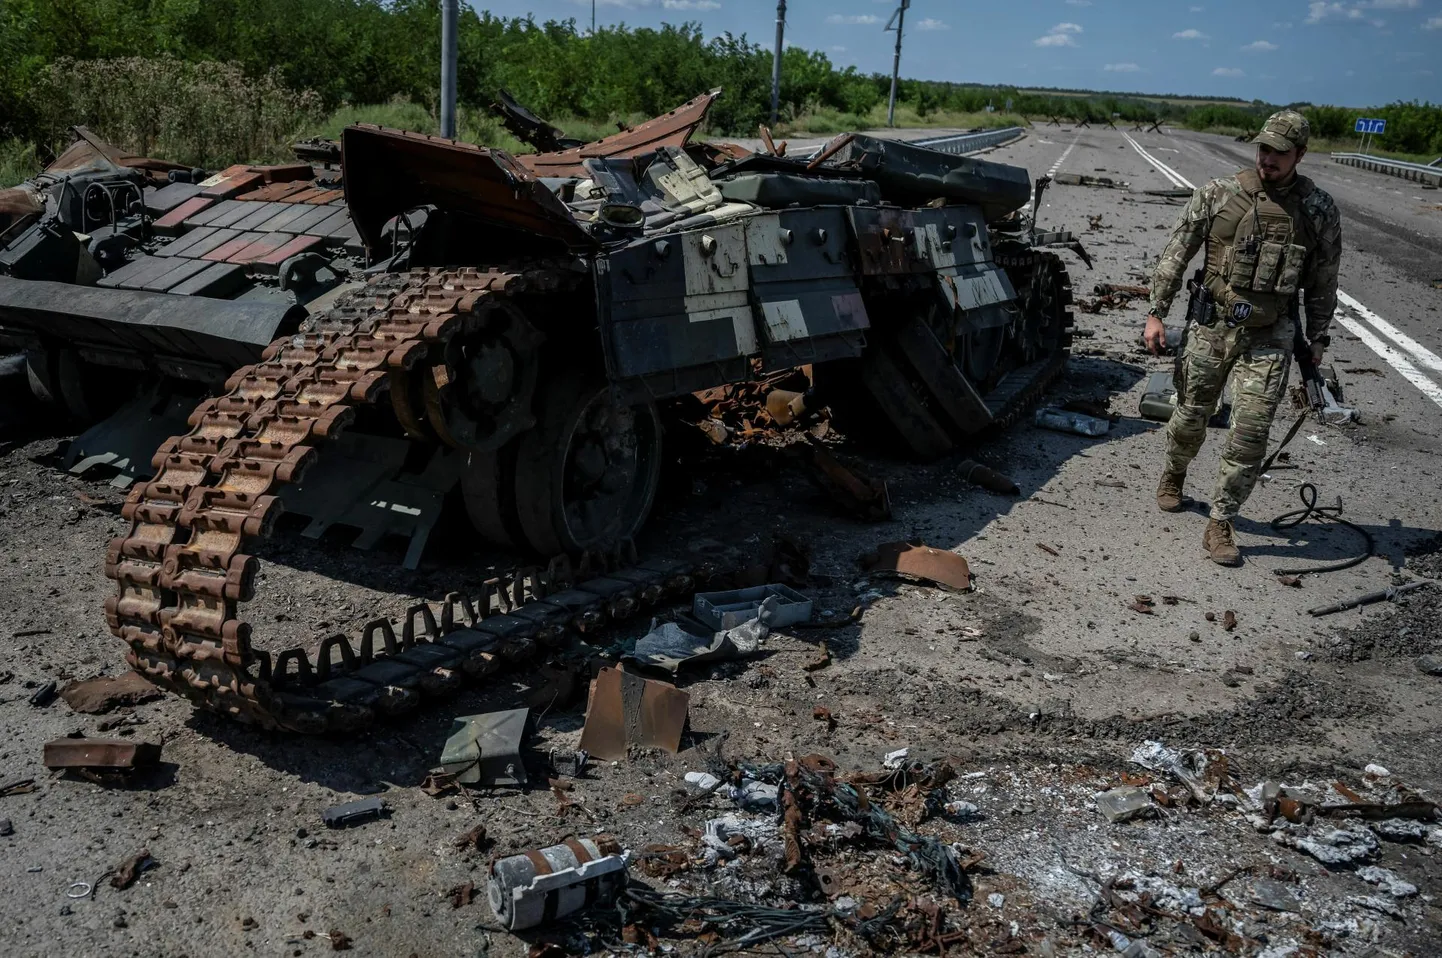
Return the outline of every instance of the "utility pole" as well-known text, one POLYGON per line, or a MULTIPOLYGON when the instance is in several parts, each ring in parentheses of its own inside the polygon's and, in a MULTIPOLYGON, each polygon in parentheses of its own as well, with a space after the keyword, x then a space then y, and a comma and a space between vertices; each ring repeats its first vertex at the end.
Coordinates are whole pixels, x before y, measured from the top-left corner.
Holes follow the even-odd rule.
POLYGON ((894 118, 903 35, 904 13, 909 6, 911 0, 900 0, 900 4, 884 29, 888 31, 893 30, 892 23, 895 23, 896 38, 894 60, 888 109, 888 127, 895 127, 894 118))
POLYGON ((781 73, 786 7, 786 0, 777 0, 776 37, 773 64, 770 121, 773 125, 778 121, 779 109, 779 89, 781 73))
POLYGON ((457 29, 459 0, 441 0, 441 66, 440 133, 442 137, 454 139, 456 135, 457 65, 458 52, 457 29))
POLYGON ((594 38, 596 26, 596 0, 592 0, 591 5, 591 34, 594 38))

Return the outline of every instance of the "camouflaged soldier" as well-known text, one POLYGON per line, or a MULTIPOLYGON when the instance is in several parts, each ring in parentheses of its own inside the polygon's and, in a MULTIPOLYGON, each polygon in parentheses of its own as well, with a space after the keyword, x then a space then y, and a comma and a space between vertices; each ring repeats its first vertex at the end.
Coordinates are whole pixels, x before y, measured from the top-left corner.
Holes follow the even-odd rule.
POLYGON ((1234 374, 1232 419, 1215 484, 1203 546, 1215 562, 1239 566, 1241 559, 1232 524, 1253 488, 1265 456, 1271 423, 1283 393, 1293 347, 1298 291, 1302 290, 1306 339, 1317 362, 1330 341, 1328 330, 1335 308, 1341 242, 1339 214, 1331 197, 1295 169, 1308 143, 1309 123, 1300 113, 1284 110, 1272 115, 1256 138, 1256 166, 1197 188, 1174 228, 1154 275, 1144 340, 1155 355, 1166 341, 1163 322, 1183 281, 1186 265, 1199 250, 1204 250, 1204 261, 1189 283, 1188 327, 1175 408, 1168 425, 1166 459, 1156 498, 1162 511, 1180 511, 1186 470, 1203 443, 1207 420, 1229 376, 1234 374))

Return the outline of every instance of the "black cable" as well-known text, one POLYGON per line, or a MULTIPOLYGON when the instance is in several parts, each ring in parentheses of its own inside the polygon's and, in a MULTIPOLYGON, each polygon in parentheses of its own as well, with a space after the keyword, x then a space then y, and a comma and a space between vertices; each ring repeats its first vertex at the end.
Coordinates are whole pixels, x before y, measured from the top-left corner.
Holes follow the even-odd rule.
POLYGON ((1312 517, 1346 526, 1361 535, 1365 541, 1366 551, 1362 554, 1346 560, 1309 568, 1273 569, 1274 575, 1319 574, 1344 570, 1356 566, 1375 554, 1375 543, 1371 534, 1365 529, 1341 517, 1342 506, 1339 498, 1337 506, 1316 506, 1317 490, 1312 483, 1303 483, 1298 491, 1305 508, 1279 515, 1271 520, 1270 526, 1278 531, 1292 528, 1312 517))

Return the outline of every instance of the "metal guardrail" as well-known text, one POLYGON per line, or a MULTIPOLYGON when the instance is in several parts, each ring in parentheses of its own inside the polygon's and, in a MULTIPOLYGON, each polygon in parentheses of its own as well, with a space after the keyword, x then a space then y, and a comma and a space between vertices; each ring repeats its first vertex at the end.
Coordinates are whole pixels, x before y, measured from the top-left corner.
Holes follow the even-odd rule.
POLYGON ((1332 159, 1336 162, 1432 185, 1442 186, 1442 168, 1355 153, 1331 153, 1332 159))
POLYGON ((963 154, 997 146, 1010 141, 1022 135, 1024 131, 1020 126, 976 133, 960 134, 921 140, 911 140, 911 144, 953 154, 963 154))

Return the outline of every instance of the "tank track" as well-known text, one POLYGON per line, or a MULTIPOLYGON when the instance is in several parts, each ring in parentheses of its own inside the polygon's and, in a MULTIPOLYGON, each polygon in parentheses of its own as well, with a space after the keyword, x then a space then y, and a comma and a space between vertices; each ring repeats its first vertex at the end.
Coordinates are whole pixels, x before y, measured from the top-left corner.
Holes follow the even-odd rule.
POLYGON ((602 563, 608 572, 579 580, 565 559, 483 583, 475 593, 451 593, 437 608, 423 603, 408 609, 399 638, 389 618, 370 622, 357 642, 341 634, 322 640, 314 662, 302 648, 273 654, 252 644, 252 626, 241 617, 241 605, 253 598, 258 561, 244 550, 270 533, 282 509, 276 491, 300 480, 323 444, 351 422, 358 407, 376 403, 392 379, 419 368, 435 349, 474 329, 490 300, 555 289, 567 280, 564 269, 510 271, 467 268, 382 275, 301 332, 270 344, 259 363, 238 370, 227 380, 225 395, 202 402, 189 417, 191 432, 164 442, 154 458, 155 477, 133 488, 121 513, 132 528, 109 545, 104 572, 117 586, 105 607, 109 630, 128 644, 127 662, 161 687, 184 696, 197 706, 266 728, 312 733, 352 731, 415 707, 422 697, 456 690, 466 675, 486 675, 536 656, 539 648, 629 614, 640 606, 691 591, 698 574, 681 564, 653 563, 622 568, 620 560, 602 563))
POLYGON ((1041 309, 1052 311, 1059 317, 1058 345, 1054 354, 1008 373, 984 398, 994 417, 989 429, 994 432, 1005 430, 1015 424, 1043 395, 1064 370, 1073 340, 1075 317, 1070 308, 1074 300, 1069 274, 1062 259, 1056 253, 1027 248, 1017 252, 998 252, 995 257, 996 264, 1006 269, 1018 293, 1028 300, 1039 296, 1041 309), (1052 284, 1047 284, 1048 274, 1055 278, 1052 284))

